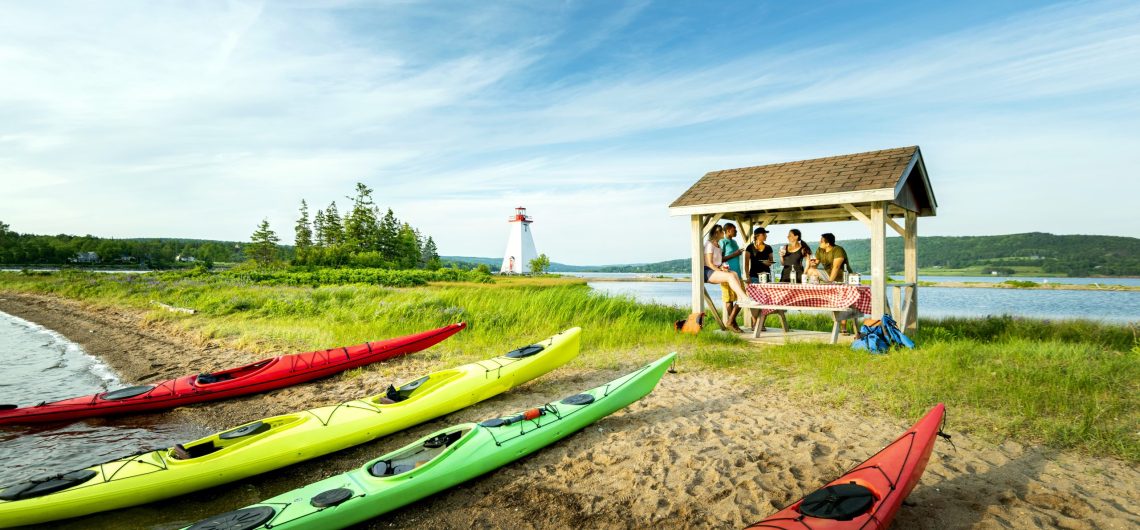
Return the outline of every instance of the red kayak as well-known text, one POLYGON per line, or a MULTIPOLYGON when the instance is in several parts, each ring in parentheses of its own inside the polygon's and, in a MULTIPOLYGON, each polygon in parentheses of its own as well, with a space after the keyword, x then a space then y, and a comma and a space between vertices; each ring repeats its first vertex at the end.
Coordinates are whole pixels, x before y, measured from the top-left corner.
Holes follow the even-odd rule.
POLYGON ((941 434, 940 429, 945 410, 944 404, 939 404, 900 437, 869 459, 834 481, 769 517, 748 527, 805 530, 879 530, 889 526, 904 501, 919 481, 929 460, 936 437, 941 434))
POLYGON ((0 424, 34 423, 71 421, 83 418, 161 410, 196 403, 267 391, 301 383, 372 363, 423 350, 448 338, 466 327, 464 322, 412 335, 353 346, 274 357, 243 366, 217 372, 186 376, 157 383, 132 387, 21 408, 15 405, 0 405, 0 424))

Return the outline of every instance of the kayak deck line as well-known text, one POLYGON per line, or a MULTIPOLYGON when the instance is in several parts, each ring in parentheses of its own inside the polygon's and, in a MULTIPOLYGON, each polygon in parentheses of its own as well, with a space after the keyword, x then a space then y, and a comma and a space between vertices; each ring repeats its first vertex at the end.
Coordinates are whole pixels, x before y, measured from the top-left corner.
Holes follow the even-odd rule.
MULTIPOLYGON (((580 328, 573 328, 541 341, 542 351, 525 358, 507 359, 501 354, 492 362, 475 362, 435 372, 368 397, 257 420, 174 447, 137 454, 86 468, 92 477, 49 493, 35 493, 13 500, 2 498, 6 488, 0 490, 0 527, 41 523, 152 502, 234 481, 370 441, 479 402, 548 373, 579 355, 580 328)), ((10 486, 14 495, 29 488, 30 481, 10 486)))
POLYGON ((341 528, 366 521, 499 468, 544 448, 629 405, 651 392, 664 375, 674 357, 670 354, 605 384, 534 408, 477 423, 464 423, 441 429, 342 474, 330 477, 242 508, 210 517, 188 526, 187 530, 222 528, 256 529, 341 528))
POLYGON ((149 384, 140 385, 23 407, 9 405, 0 407, 0 424, 41 423, 73 421, 85 418, 162 410, 197 403, 269 391, 332 375, 350 369, 420 351, 438 343, 466 328, 466 323, 460 322, 420 333, 350 346, 277 356, 211 373, 188 375, 149 384))

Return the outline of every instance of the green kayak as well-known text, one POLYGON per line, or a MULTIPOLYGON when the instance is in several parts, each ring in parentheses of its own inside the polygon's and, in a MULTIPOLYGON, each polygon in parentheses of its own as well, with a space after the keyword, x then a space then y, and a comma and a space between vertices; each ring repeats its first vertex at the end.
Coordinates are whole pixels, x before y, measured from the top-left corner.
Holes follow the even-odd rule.
POLYGON ((673 361, 675 354, 670 354, 625 376, 593 389, 532 409, 478 423, 461 424, 436 432, 394 452, 386 454, 352 471, 307 485, 254 505, 205 519, 186 528, 192 530, 223 529, 234 530, 316 528, 342 528, 368 520, 496 469, 553 443, 630 404, 651 392, 673 361))

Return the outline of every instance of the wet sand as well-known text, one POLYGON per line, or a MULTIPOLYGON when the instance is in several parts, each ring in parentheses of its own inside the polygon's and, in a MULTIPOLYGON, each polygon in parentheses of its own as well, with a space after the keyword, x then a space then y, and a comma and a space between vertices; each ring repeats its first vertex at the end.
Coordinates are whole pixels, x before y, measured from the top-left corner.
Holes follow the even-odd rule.
MULTIPOLYGON (((364 524, 359 528, 624 528, 654 526, 673 528, 737 528, 760 519, 823 484, 876 452, 909 426, 911 421, 861 415, 848 409, 808 408, 775 390, 756 390, 720 372, 696 370, 682 361, 680 374, 668 374, 653 395, 538 453, 478 479, 364 524)), ((954 446, 939 440, 924 477, 895 522, 894 528, 947 529, 1049 528, 1082 529, 1140 528, 1140 469, 1128 463, 1006 441, 998 445, 966 435, 954 435, 954 446)), ((215 513, 230 510, 349 469, 448 424, 478 420, 549 401, 614 378, 621 372, 561 369, 509 393, 392 436, 291 467, 165 502, 67 521, 53 528, 176 528, 215 513)), ((38 296, 0 294, 1 310, 55 329, 106 361, 131 385, 254 360, 266 356, 229 349, 218 343, 200 343, 161 324, 147 323, 142 312, 88 307, 74 301, 38 296)), ((440 368, 429 356, 415 356, 367 367, 359 377, 335 377, 267 394, 181 408, 164 413, 218 429, 266 416, 376 393, 389 383, 440 368)), ((956 433, 951 403, 947 432, 956 433)), ((629 359, 629 369, 649 359, 629 359)))

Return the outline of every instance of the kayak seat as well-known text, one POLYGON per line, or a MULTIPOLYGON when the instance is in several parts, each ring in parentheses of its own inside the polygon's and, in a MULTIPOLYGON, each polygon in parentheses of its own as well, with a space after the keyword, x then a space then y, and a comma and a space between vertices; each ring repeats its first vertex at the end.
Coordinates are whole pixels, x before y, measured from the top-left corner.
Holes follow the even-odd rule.
POLYGON ((200 373, 196 378, 196 383, 201 385, 214 383, 231 380, 232 376, 229 374, 222 374, 200 373))
POLYGON ((142 385, 136 386, 127 387, 103 393, 99 397, 104 400, 116 400, 125 399, 138 396, 150 391, 155 387, 152 385, 142 385))
POLYGON ((397 403, 405 400, 409 398, 413 392, 429 379, 429 376, 425 376, 406 384, 397 389, 397 388, 391 385, 390 384, 385 393, 385 397, 392 403, 397 403))
POLYGON ((523 358, 531 356, 544 350, 544 346, 540 344, 533 344, 513 350, 504 355, 505 357, 512 358, 523 358))
POLYGON ((207 455, 222 449, 217 446, 211 440, 204 443, 188 447, 184 447, 180 444, 175 446, 175 458, 182 460, 192 459, 207 455), (179 455, 177 449, 178 447, 182 447, 181 455, 179 455))

